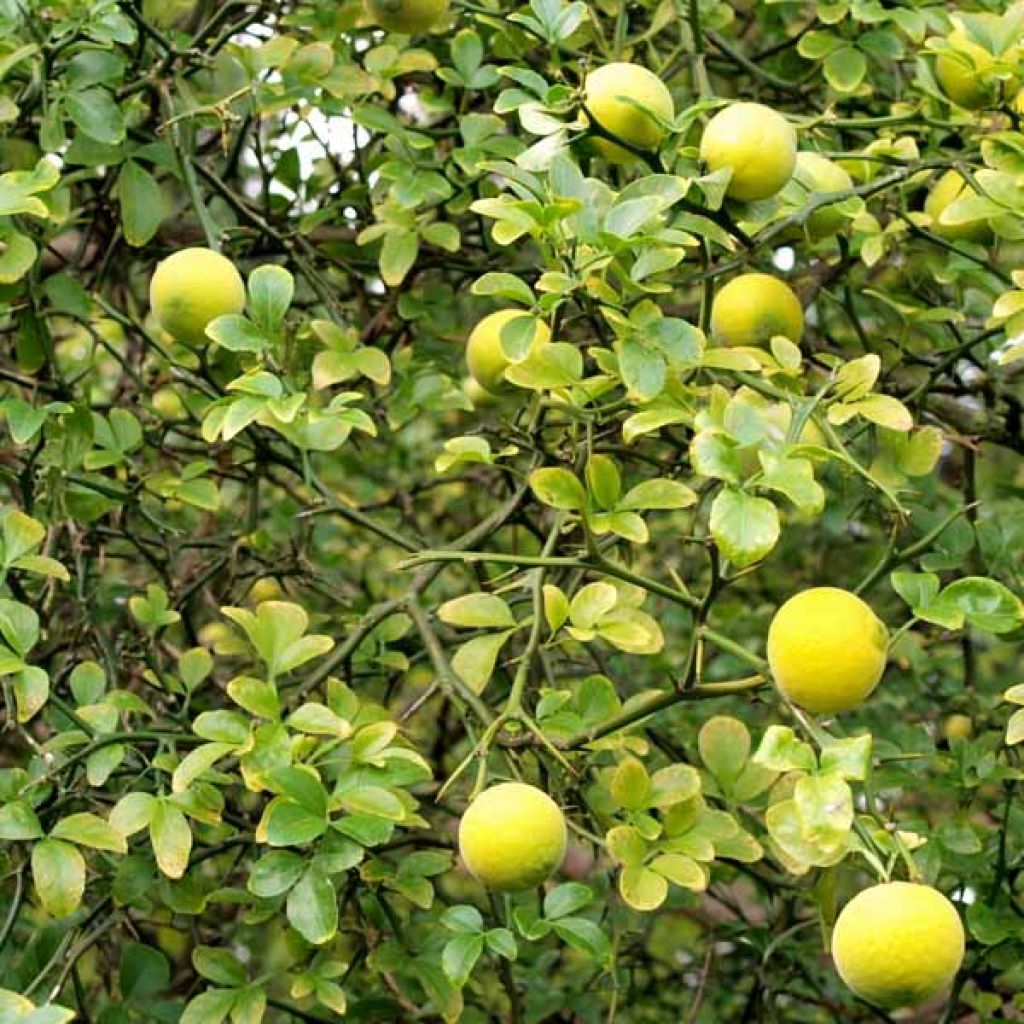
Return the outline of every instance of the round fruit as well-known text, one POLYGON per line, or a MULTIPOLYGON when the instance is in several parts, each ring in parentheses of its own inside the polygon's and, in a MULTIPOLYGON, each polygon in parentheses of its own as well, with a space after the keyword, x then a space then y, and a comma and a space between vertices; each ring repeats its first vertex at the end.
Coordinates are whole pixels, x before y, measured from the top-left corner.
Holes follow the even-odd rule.
POLYGON ((837 588, 821 587, 806 590, 793 596, 778 609, 768 630, 767 655, 772 675, 783 693, 799 706, 814 713, 836 713, 856 707, 875 689, 885 669, 888 631, 869 606, 854 594, 837 588))
POLYGON ((158 322, 162 328, 180 342, 198 347, 206 342, 205 329, 210 322, 223 315, 241 313, 245 305, 245 288, 238 271, 228 259, 215 251, 203 248, 188 248, 175 253, 158 264, 150 283, 150 302, 158 322))
POLYGON ((407 35, 424 33, 439 21, 448 9, 448 0, 367 0, 367 9, 370 16, 375 23, 386 30, 407 35))
POLYGON ((255 581, 251 586, 247 596, 249 601, 256 604, 273 600, 284 600, 286 596, 279 582, 273 577, 265 577, 255 581))
POLYGON ((171 387, 162 387, 153 393, 151 400, 154 411, 163 418, 169 420, 175 420, 183 418, 186 414, 186 409, 179 395, 171 387))
MULTIPOLYGON (((512 364, 501 347, 501 334, 506 325, 516 318, 530 315, 521 310, 511 309, 498 311, 487 316, 476 325, 468 340, 466 355, 469 372, 478 385, 492 394, 498 394, 510 388, 504 377, 505 370, 512 364)), ((531 346, 546 344, 550 339, 550 330, 542 321, 536 320, 531 346)))
POLYGON ((941 218, 945 210, 964 195, 965 191, 970 195, 970 185, 955 169, 950 169, 941 176, 929 192, 924 205, 924 210, 932 220, 931 229, 934 233, 948 239, 984 243, 991 240, 991 233, 986 221, 981 220, 960 224, 943 224, 941 218))
MULTIPOLYGON (((645 111, 632 104, 637 104, 666 121, 673 121, 675 114, 673 100, 665 84, 647 68, 631 63, 618 62, 605 65, 587 75, 584 85, 584 101, 587 109, 602 129, 611 135, 641 150, 650 151, 657 149, 664 135, 664 128, 645 111)), ((592 143, 606 159, 615 163, 627 163, 636 159, 636 154, 606 139, 594 138, 592 143)))
MULTIPOLYGON (((853 181, 847 171, 831 160, 814 152, 805 151, 798 153, 793 178, 811 197, 837 193, 843 193, 853 188, 853 181)), ((848 221, 833 205, 818 207, 808 218, 807 229, 812 237, 820 238, 836 234, 848 221)))
POLYGON ((548 879, 562 863, 567 847, 567 829, 561 810, 549 796, 536 787, 511 781, 490 787, 474 799, 462 817, 459 829, 459 845, 462 858, 473 875, 490 890, 515 891, 536 887, 548 879))
POLYGON ((736 102, 723 109, 712 118, 704 130, 700 145, 700 158, 711 173, 727 167, 733 172, 726 191, 730 197, 743 201, 764 199, 778 192, 790 179, 796 166, 797 152, 797 136, 794 127, 775 110, 757 103, 736 102))
POLYGON ((838 972, 848 987, 860 997, 883 1008, 892 1009, 917 1005, 941 993, 952 981, 963 959, 965 939, 962 924, 954 906, 942 893, 926 885, 898 881, 874 886, 859 893, 841 911, 832 936, 832 954, 838 972))
POLYGON ((958 739, 969 739, 973 733, 973 722, 969 715, 962 714, 951 714, 944 720, 942 727, 942 736, 947 740, 958 739))
POLYGON ((964 38, 962 34, 953 33, 949 40, 956 48, 957 52, 940 53, 935 62, 935 76, 943 92, 952 102, 966 109, 979 109, 994 103, 997 89, 990 83, 985 81, 985 77, 995 62, 995 57, 982 46, 964 38))
POLYGON ((802 337, 804 324, 802 307, 799 299, 786 283, 770 275, 759 273, 751 273, 738 276, 727 283, 714 298, 711 314, 711 333, 716 343, 723 346, 755 346, 767 343, 773 336, 782 335, 797 345, 802 337))

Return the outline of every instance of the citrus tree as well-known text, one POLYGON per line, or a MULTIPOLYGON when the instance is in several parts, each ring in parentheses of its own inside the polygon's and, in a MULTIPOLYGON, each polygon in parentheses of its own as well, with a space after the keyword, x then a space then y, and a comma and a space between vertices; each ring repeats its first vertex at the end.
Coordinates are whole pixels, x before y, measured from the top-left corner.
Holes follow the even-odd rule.
POLYGON ((0 478, 0 1024, 289 1022, 762 1022, 1022 1020, 1024 1008, 1024 808, 1021 791, 1024 486, 1024 131, 1024 5, 997 0, 367 0, 0 0, 0 478))

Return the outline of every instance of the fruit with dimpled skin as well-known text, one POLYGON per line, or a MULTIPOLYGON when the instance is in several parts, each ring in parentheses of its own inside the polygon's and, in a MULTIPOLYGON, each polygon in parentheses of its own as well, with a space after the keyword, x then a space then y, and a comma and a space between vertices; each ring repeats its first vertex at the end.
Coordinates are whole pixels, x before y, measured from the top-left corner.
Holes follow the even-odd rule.
POLYGON ((834 714, 857 707, 871 694, 881 679, 886 663, 888 631, 869 606, 855 594, 838 588, 820 587, 801 591, 779 607, 770 625, 767 643, 767 655, 773 678, 783 693, 798 706, 814 713, 834 714))
POLYGON ((733 278, 719 291, 713 300, 710 325, 713 339, 719 345, 731 347, 740 346, 756 346, 766 344, 776 335, 781 335, 799 345, 804 325, 802 306, 798 297, 784 281, 767 274, 751 273, 733 278))
POLYGON ((540 789, 523 783, 507 782, 487 788, 473 800, 462 817, 459 828, 459 847, 462 858, 471 873, 488 889, 499 891, 518 891, 536 887, 548 879, 561 865, 567 846, 567 831, 564 816, 556 803, 540 789))
POLYGON ((220 253, 204 248, 188 248, 174 253, 158 265, 150 283, 150 301, 156 318, 161 327, 179 342, 196 347, 206 343, 205 330, 209 323, 223 315, 241 313, 245 306, 245 289, 242 279, 234 265, 220 253))
POLYGON ((846 904, 839 916, 832 935, 832 954, 838 972, 849 988, 862 998, 887 1010, 915 1006, 938 995, 951 984, 962 962, 965 948, 964 930, 956 909, 942 893, 927 885, 897 881, 874 886, 861 892, 846 904))
MULTIPOLYGON (((480 387, 492 394, 500 394, 511 389, 511 384, 504 379, 504 373, 511 364, 501 345, 501 333, 507 325, 516 318, 530 315, 521 310, 509 309, 495 312, 487 316, 476 325, 468 340, 466 355, 468 368, 471 376, 480 387)), ((531 346, 546 344, 550 339, 550 330, 542 321, 536 320, 531 346)))
MULTIPOLYGON (((664 128, 643 110, 632 104, 630 100, 649 110, 665 121, 673 121, 675 114, 673 100, 665 84, 649 70, 636 64, 617 62, 602 66, 588 74, 584 84, 584 101, 587 109, 600 126, 609 134, 641 150, 656 151, 664 135, 664 128)), ((634 153, 606 139, 592 138, 592 144, 608 161, 615 163, 627 163, 639 158, 634 153)))
POLYGON ((717 113, 705 127, 700 144, 700 157, 710 173, 729 167, 732 173, 726 192, 731 198, 745 201, 765 199, 781 190, 790 179, 796 166, 797 154, 797 135, 793 126, 775 110, 757 103, 735 102, 717 113))

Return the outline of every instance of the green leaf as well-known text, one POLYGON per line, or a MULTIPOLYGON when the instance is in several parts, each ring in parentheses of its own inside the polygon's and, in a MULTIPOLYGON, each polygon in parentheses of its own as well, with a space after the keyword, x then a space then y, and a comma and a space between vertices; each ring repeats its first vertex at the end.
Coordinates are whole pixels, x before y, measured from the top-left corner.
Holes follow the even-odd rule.
POLYGON ((659 478, 644 481, 630 489, 616 507, 623 511, 670 510, 688 508, 697 502, 697 495, 692 489, 681 482, 664 478, 659 478))
POLYGON ((461 680, 475 693, 481 693, 493 674, 496 662, 502 647, 515 630, 507 630, 502 632, 484 635, 473 639, 462 645, 457 649, 452 659, 452 668, 461 680))
POLYGON ((192 842, 191 832, 184 815, 177 807, 165 799, 159 799, 153 806, 149 826, 149 834, 157 864, 163 874, 172 879, 180 879, 187 869, 192 842))
POLYGON ((209 989, 189 1001, 180 1018, 179 1024, 220 1024, 227 1016, 235 1002, 236 992, 230 989, 209 989))
POLYGON ((447 908, 441 916, 441 922, 448 930, 458 934, 477 934, 484 932, 484 921, 482 915, 475 907, 465 904, 461 904, 447 908))
POLYGON ((610 954, 610 945, 604 930, 594 922, 584 918, 570 916, 553 921, 553 930, 563 941, 600 963, 606 963, 610 954))
POLYGON ((854 811, 852 793, 849 786, 838 773, 801 777, 795 785, 793 801, 806 840, 824 849, 833 849, 844 844, 853 822, 854 811))
POLYGON ((314 814, 293 801, 279 799, 271 802, 266 811, 265 819, 267 840, 270 845, 276 847, 305 845, 322 835, 326 829, 325 816, 314 814))
POLYGON ((983 577, 965 577, 952 583, 943 590, 936 600, 936 606, 956 608, 970 625, 987 632, 998 634, 1008 632, 1017 628, 1024 622, 1024 604, 1008 588, 994 580, 983 577))
POLYGON ((822 773, 834 772, 844 779, 863 781, 868 777, 871 761, 872 737, 870 732, 860 736, 845 738, 834 738, 822 747, 820 755, 820 766, 822 773))
POLYGON ((696 769, 689 765, 681 764, 673 764, 657 770, 651 778, 652 790, 650 796, 650 806, 662 808, 693 798, 701 792, 700 777, 696 769))
POLYGON ((237 314, 226 314, 216 318, 206 326, 205 333, 213 342, 230 351, 259 353, 269 346, 269 341, 258 326, 244 316, 237 314))
POLYGON ((387 232, 384 236, 379 257, 379 268, 385 284, 393 288, 400 285, 416 261, 419 248, 419 235, 414 231, 394 229, 387 232))
POLYGON ((70 841, 82 846, 124 854, 127 850, 124 836, 106 821, 89 812, 80 812, 61 819, 53 828, 50 834, 52 838, 70 841))
POLYGON ((36 839, 42 837, 43 830, 35 812, 28 804, 19 800, 0 806, 0 840, 11 841, 23 841, 36 839))
POLYGON ((111 145, 116 145, 124 140, 126 132, 125 120, 121 111, 110 92, 104 88, 96 87, 70 93, 65 101, 68 114, 76 126, 87 135, 99 142, 111 145))
POLYGON ((165 991, 170 983, 170 966, 166 957, 158 950, 138 942, 129 942, 122 946, 119 967, 119 987, 122 998, 128 1001, 140 1001, 148 997, 157 995, 165 991))
POLYGON ((313 865, 304 874, 289 894, 286 907, 289 924, 312 945, 323 945, 335 935, 338 925, 338 903, 334 885, 324 872, 313 865))
POLYGON ((54 917, 63 918, 74 912, 81 902, 85 886, 85 862, 80 852, 72 844, 56 839, 44 839, 33 847, 31 861, 34 886, 43 908, 54 917))
POLYGON ((708 878, 704 870, 696 861, 689 857, 678 853, 659 855, 653 859, 650 865, 651 870, 661 875, 676 885, 696 891, 702 891, 707 888, 708 878))
POLYGON ((481 934, 465 934, 456 936, 445 945, 442 954, 442 968, 446 976, 458 987, 464 986, 473 968, 483 951, 484 939, 481 934))
POLYGON ((559 468, 550 467, 536 470, 529 477, 530 486, 538 500, 551 507, 568 510, 582 509, 587 501, 582 484, 570 471, 559 468))
POLYGON ((774 771, 783 772, 794 771, 813 772, 816 767, 815 756, 811 747, 803 741, 798 739, 791 728, 772 725, 767 729, 753 758, 755 762, 774 771))
POLYGON ((834 50, 824 60, 823 71, 826 79, 833 88, 842 93, 852 92, 859 86, 867 71, 867 62, 864 54, 853 46, 846 45, 834 50))
POLYGON ((572 881, 558 886, 547 893, 544 898, 543 907, 544 917, 552 921, 562 918, 574 913, 589 904, 594 899, 594 892, 587 886, 572 881))
POLYGON ((299 855, 285 850, 274 850, 265 855, 253 865, 247 884, 248 891, 261 898, 272 898, 287 892, 298 880, 305 868, 305 863, 299 855))
POLYGON ((622 870, 619 880, 619 892, 625 902, 636 910, 649 911, 657 909, 666 900, 668 893, 668 882, 664 876, 646 867, 635 865, 626 867, 622 870))
POLYGON ((765 498, 755 497, 735 488, 725 488, 717 496, 711 506, 710 519, 710 531, 715 542, 724 555, 740 569, 764 558, 775 546, 779 537, 780 529, 777 508, 765 498))
POLYGON ((152 175, 137 162, 128 159, 122 166, 118 179, 118 196, 120 204, 122 229, 126 240, 133 247, 143 247, 153 238, 168 213, 167 206, 162 189, 152 175))
POLYGON ((751 743, 749 731, 743 723, 734 718, 723 716, 715 716, 707 721, 701 728, 698 736, 698 746, 703 762, 720 784, 727 785, 736 780, 750 755, 751 743))
POLYGON ((280 329, 292 301, 294 290, 294 277, 283 267, 268 265, 255 269, 248 277, 248 308, 253 320, 264 331, 272 335, 280 329))
POLYGON ((203 945, 194 947, 191 955, 192 963, 196 970, 203 978, 216 984, 232 987, 243 985, 246 980, 245 970, 236 957, 227 949, 203 945))
POLYGON ((652 783, 647 771, 638 759, 630 757, 620 762, 612 775, 610 785, 610 793, 618 805, 628 810, 638 810, 646 807, 650 804, 652 796, 652 783))
POLYGON ((614 461, 610 457, 600 454, 596 454, 591 456, 586 465, 585 473, 588 487, 599 506, 607 510, 615 508, 621 492, 621 478, 614 461))
POLYGON ((569 607, 569 616, 574 626, 580 629, 588 630, 593 628, 617 605, 619 594, 615 587, 608 583, 601 581, 585 585, 574 596, 569 607))
POLYGON ((515 620, 507 603, 495 594, 477 592, 459 597, 444 603, 438 610, 437 614, 441 621, 459 628, 500 629, 516 626, 515 620))

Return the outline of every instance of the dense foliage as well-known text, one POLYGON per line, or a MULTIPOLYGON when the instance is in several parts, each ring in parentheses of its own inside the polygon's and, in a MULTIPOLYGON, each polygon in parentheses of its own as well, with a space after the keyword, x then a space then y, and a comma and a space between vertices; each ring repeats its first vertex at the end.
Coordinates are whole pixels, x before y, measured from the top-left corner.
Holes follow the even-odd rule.
MULTIPOLYGON (((829 956, 829 931, 845 901, 879 879, 921 880, 949 895, 965 922, 968 951, 951 993, 896 1019, 994 1022, 1024 1015, 1024 812, 1020 787, 1024 692, 1017 674, 1022 630, 1024 262, 1023 6, 976 0, 594 0, 414 2, 432 26, 409 37, 383 31, 357 0, 0 0, 0 407, 3 411, 0 636, 0 1022, 316 1021, 810 1022, 895 1019, 844 987, 829 956), (792 594, 824 584, 859 593, 889 629, 888 667, 880 687, 852 712, 810 715, 782 692, 764 660, 768 622, 792 594), (540 786, 564 809, 572 838, 564 866, 543 888, 512 895, 485 891, 457 859, 456 826, 472 795, 507 778, 540 786), (247 303, 192 339, 166 333, 150 307, 149 282, 159 260, 192 246, 220 250, 247 278, 247 303), (591 110, 585 75, 612 62, 634 62, 669 87, 614 115, 647 124, 631 144, 591 110), (728 333, 764 298, 756 288, 711 311, 726 282, 755 270, 789 283, 801 306, 756 339, 728 333), (789 129, 757 112, 700 151, 707 122, 732 98, 782 113, 812 158, 757 197, 789 129), (521 310, 492 329, 496 396, 465 380, 467 336, 497 309, 521 310), (745 183, 715 155, 738 141, 756 179, 745 183)), ((196 261, 185 288, 215 301, 217 281, 196 261)))

